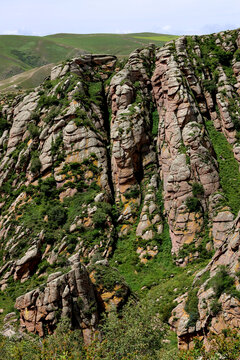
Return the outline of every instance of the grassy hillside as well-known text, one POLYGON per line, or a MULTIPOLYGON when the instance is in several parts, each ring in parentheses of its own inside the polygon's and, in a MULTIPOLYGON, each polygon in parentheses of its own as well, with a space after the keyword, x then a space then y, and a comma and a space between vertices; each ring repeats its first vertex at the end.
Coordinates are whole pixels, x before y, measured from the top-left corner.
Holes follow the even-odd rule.
POLYGON ((135 33, 133 34, 77 34, 58 34, 47 36, 46 38, 60 45, 70 46, 83 49, 88 52, 95 53, 104 53, 118 55, 128 55, 132 51, 138 47, 144 46, 150 42, 160 46, 164 45, 164 43, 173 39, 177 37, 175 36, 158 34, 152 33, 135 33))
POLYGON ((30 36, 0 35, 0 80, 1 80, 27 70, 48 64, 58 62, 65 58, 73 56, 76 52, 73 48, 65 45, 59 45, 45 38, 30 36))
POLYGON ((55 64, 51 63, 40 67, 31 69, 20 73, 9 78, 0 81, 0 92, 4 92, 9 91, 16 90, 16 88, 29 89, 36 87, 41 83, 45 80, 44 79, 50 75, 51 69, 54 65, 55 64))
MULTIPOLYGON (((135 49, 144 46, 150 42, 162 47, 165 42, 175 38, 175 36, 150 33, 139 33, 137 34, 86 34, 82 35, 78 34, 57 34, 44 37, 30 36, 4 35, 0 35, 0 80, 6 79, 23 72, 52 63, 57 63, 85 52, 89 53, 103 53, 123 56, 127 55, 135 49)), ((0 89, 2 90, 10 85, 16 84, 26 88, 36 86, 40 83, 35 80, 39 78, 41 82, 43 79, 39 74, 42 70, 34 76, 34 81, 25 83, 22 78, 19 83, 19 78, 14 78, 10 79, 9 84, 5 82, 0 84, 0 89)), ((24 78, 29 80, 28 72, 24 78)))

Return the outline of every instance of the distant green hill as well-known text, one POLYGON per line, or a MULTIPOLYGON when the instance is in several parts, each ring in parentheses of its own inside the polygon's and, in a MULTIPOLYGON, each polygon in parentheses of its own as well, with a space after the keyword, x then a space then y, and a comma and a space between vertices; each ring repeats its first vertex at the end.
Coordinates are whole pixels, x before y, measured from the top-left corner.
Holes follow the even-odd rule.
MULTIPOLYGON (((31 36, 5 35, 0 35, 0 80, 9 79, 9 85, 19 85, 25 88, 38 85, 38 79, 42 81, 42 77, 49 71, 49 66, 37 71, 37 76, 31 72, 26 73, 26 76, 15 78, 15 75, 49 64, 57 63, 69 58, 77 56, 83 53, 100 53, 113 54, 119 56, 126 56, 137 48, 145 46, 149 43, 153 43, 160 46, 169 41, 176 38, 176 36, 151 33, 136 33, 132 34, 56 34, 43 37, 31 36), (29 81, 30 75, 34 77, 34 81, 29 81)), ((0 90, 8 87, 8 81, 0 82, 0 90)))
POLYGON ((64 45, 60 45, 51 41, 44 37, 26 36, 4 35, 0 35, 0 78, 1 80, 24 71, 51 63, 55 63, 61 61, 66 58, 73 56, 76 52, 74 48, 64 45))
POLYGON ((176 38, 176 36, 151 33, 137 33, 133 34, 57 34, 44 37, 59 45, 71 46, 75 48, 79 48, 91 53, 103 53, 117 55, 129 55, 129 53, 139 47, 145 46, 150 42, 160 46, 164 45, 166 42, 176 38))
POLYGON ((15 75, 11 77, 6 79, 0 80, 0 92, 4 92, 9 91, 16 90, 17 88, 22 89, 28 89, 36 87, 41 83, 43 82, 45 78, 49 76, 50 74, 51 68, 55 65, 52 63, 46 65, 28 70, 15 75))

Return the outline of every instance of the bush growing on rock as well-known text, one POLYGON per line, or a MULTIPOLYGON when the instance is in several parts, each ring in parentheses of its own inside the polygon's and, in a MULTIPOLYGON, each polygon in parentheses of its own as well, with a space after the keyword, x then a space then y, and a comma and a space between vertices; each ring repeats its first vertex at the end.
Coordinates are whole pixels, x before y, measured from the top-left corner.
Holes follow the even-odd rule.
POLYGON ((40 162, 39 156, 37 152, 35 152, 34 154, 33 152, 30 168, 31 172, 35 175, 39 173, 42 165, 41 164, 41 160, 40 162))
POLYGON ((132 187, 124 193, 125 198, 128 199, 134 199, 138 198, 138 197, 140 193, 140 191, 138 185, 136 185, 132 187))
POLYGON ((56 360, 73 359, 71 360, 87 359, 85 356, 86 352, 84 348, 80 331, 71 331, 68 320, 66 319, 62 319, 58 326, 54 335, 45 338, 41 340, 35 336, 25 336, 21 339, 13 338, 8 339, 0 335, 0 359, 3 360, 7 358, 11 360, 56 360))
POLYGON ((38 125, 37 127, 34 123, 30 123, 28 127, 28 130, 30 134, 31 138, 36 138, 39 134, 39 130, 38 125))
POLYGON ((198 289, 194 289, 189 292, 187 301, 185 307, 185 309, 189 315, 188 327, 194 326, 196 323, 199 317, 198 306, 198 297, 197 295, 198 289))
POLYGON ((194 197, 191 197, 186 200, 186 205, 189 211, 192 212, 197 212, 201 210, 201 203, 198 198, 194 197))
POLYGON ((104 228, 104 227, 106 224, 107 219, 111 213, 111 205, 107 203, 102 203, 100 204, 99 204, 97 209, 93 216, 92 220, 96 228, 104 228))
POLYGON ((192 188, 193 196, 195 197, 204 195, 204 189, 202 185, 202 184, 195 182, 194 182, 192 186, 192 188))
POLYGON ((6 119, 1 117, 0 118, 0 136, 2 136, 3 132, 10 127, 9 126, 9 125, 6 119))
POLYGON ((195 345, 194 349, 186 351, 182 351, 178 354, 177 359, 180 360, 194 360, 198 359, 207 360, 220 360, 224 359, 233 360, 238 360, 240 351, 240 336, 236 330, 229 329, 225 329, 219 334, 209 334, 209 341, 211 345, 210 350, 206 351, 205 347, 204 347, 202 342, 197 338, 195 340, 195 345))
POLYGON ((54 204, 50 205, 47 211, 49 224, 51 227, 56 228, 64 225, 67 219, 67 211, 64 207, 63 205, 56 203, 57 204, 53 203, 54 204))
POLYGON ((220 268, 214 277, 213 276, 209 282, 208 281, 207 288, 208 288, 212 287, 215 293, 217 300, 224 293, 229 293, 238 297, 240 297, 240 292, 237 292, 236 289, 234 282, 234 278, 230 276, 225 266, 221 266, 220 268))
POLYGON ((59 105, 59 101, 55 95, 53 96, 48 96, 44 94, 40 97, 38 104, 38 108, 47 107, 49 107, 53 105, 55 106, 59 105))
POLYGON ((46 200, 55 198, 57 193, 56 188, 56 182, 53 176, 51 176, 47 178, 43 180, 40 179, 39 184, 39 186, 40 196, 46 199, 46 200))

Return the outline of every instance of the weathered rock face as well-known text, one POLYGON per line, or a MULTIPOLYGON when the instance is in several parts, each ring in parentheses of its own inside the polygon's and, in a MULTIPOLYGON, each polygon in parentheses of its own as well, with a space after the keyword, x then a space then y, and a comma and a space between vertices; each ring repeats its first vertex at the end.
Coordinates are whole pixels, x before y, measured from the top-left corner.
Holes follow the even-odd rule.
POLYGON ((111 130, 110 134, 111 138, 112 154, 111 158, 112 168, 112 176, 115 193, 115 201, 122 204, 122 210, 118 221, 125 224, 121 227, 120 235, 127 234, 131 228, 131 224, 136 222, 136 210, 140 205, 142 200, 144 204, 136 232, 137 237, 146 240, 150 240, 162 233, 162 219, 159 208, 157 204, 156 193, 158 191, 159 181, 157 166, 157 160, 152 139, 151 126, 152 128, 152 105, 151 82, 150 77, 152 70, 152 62, 154 58, 155 48, 150 46, 149 49, 137 50, 131 54, 124 68, 113 77, 110 84, 108 99, 111 106, 112 115, 111 120, 111 130), (145 191, 140 192, 142 186, 145 191))
POLYGON ((187 306, 187 301, 193 293, 189 292, 177 299, 178 304, 173 311, 172 316, 169 321, 173 329, 177 332, 179 340, 179 348, 183 349, 187 349, 194 346, 193 341, 195 337, 202 337, 207 348, 209 346, 207 337, 209 332, 220 334, 222 330, 229 327, 238 330, 240 322, 240 303, 238 294, 239 290, 239 262, 240 250, 239 219, 237 218, 234 225, 236 230, 226 237, 223 243, 218 249, 206 268, 197 274, 193 284, 196 290, 195 295, 197 304, 197 308, 193 309, 195 313, 195 320, 191 321, 191 313, 186 312, 187 306), (223 282, 228 281, 230 285, 224 287, 223 282), (200 280, 207 277, 207 280, 200 280))
MULTIPOLYGON (((126 63, 119 64, 115 56, 97 55, 86 55, 54 67, 49 78, 40 86, 28 94, 19 94, 14 97, 5 96, 1 99, 0 154, 0 226, 1 254, 0 283, 2 292, 21 282, 29 292, 17 299, 16 307, 20 310, 22 327, 42 335, 45 327, 51 332, 56 325, 59 314, 70 317, 73 326, 81 327, 87 343, 98 325, 99 311, 107 311, 122 306, 128 294, 128 287, 110 280, 110 288, 99 281, 111 268, 98 273, 90 267, 99 261, 104 263, 113 255, 117 241, 125 241, 130 233, 137 261, 143 265, 158 255, 168 224, 175 261, 181 266, 201 256, 201 251, 215 253, 207 269, 213 279, 219 265, 228 266, 229 275, 237 281, 238 257, 238 220, 234 219, 240 208, 239 146, 240 112, 240 86, 239 31, 199 37, 182 37, 161 48, 150 47, 132 52, 126 63), (66 268, 72 256, 79 259, 71 271, 66 268), (41 290, 29 285, 30 280, 35 279, 44 286, 41 290), (95 311, 89 312, 93 303, 97 304, 95 311), (51 274, 57 272, 55 280, 51 274), (64 275, 57 274, 64 269, 64 275)), ((179 298, 171 324, 178 333, 181 346, 188 344, 196 334, 202 335, 229 325, 233 316, 230 309, 234 308, 234 316, 238 319, 238 299, 228 292, 222 293, 214 304, 223 308, 218 313, 211 311, 213 291, 204 281, 197 292, 199 316, 195 324, 187 311, 189 294, 179 298)))
MULTIPOLYGON (((150 103, 151 99, 150 86, 150 81, 148 73, 154 53, 154 48, 149 48, 141 51, 137 51, 131 54, 128 61, 123 70, 119 71, 112 79, 110 84, 109 99, 112 111, 111 126, 112 160, 112 172, 117 201, 120 200, 126 204, 129 197, 124 196, 125 193, 130 193, 132 189, 139 190, 139 186, 144 176, 144 167, 156 161, 153 152, 151 155, 151 144, 150 103)), ((131 206, 128 204, 123 214, 126 218, 131 216, 131 206)), ((136 202, 139 204, 140 197, 136 195, 136 202)))
MULTIPOLYGON (((204 194, 201 200, 202 208, 206 211, 208 204, 208 197, 216 191, 219 187, 219 180, 216 161, 213 150, 204 127, 204 122, 200 109, 197 107, 193 97, 189 92, 189 88, 190 84, 182 77, 182 58, 187 58, 184 39, 176 40, 176 56, 181 57, 181 62, 176 61, 175 55, 171 51, 171 45, 160 50, 156 57, 156 68, 152 79, 154 96, 158 107, 159 117, 159 131, 158 136, 159 158, 164 186, 164 192, 165 208, 168 218, 173 246, 171 251, 176 252, 181 248, 183 244, 190 244, 202 232, 203 226, 203 218, 201 212, 195 213, 186 206, 186 200, 193 195, 193 184, 197 183, 201 184, 204 194)), ((191 68, 187 78, 197 93, 201 93, 201 88, 191 68)))
POLYGON ((99 278, 99 272, 104 271, 110 273, 117 270, 111 269, 105 260, 97 262, 91 275, 87 270, 79 261, 79 254, 70 257, 71 270, 63 275, 61 271, 49 275, 47 279, 47 283, 21 296, 16 299, 15 308, 20 311, 20 331, 26 330, 30 332, 38 334, 42 336, 53 333, 57 325, 58 321, 62 318, 68 318, 73 329, 81 329, 85 344, 89 344, 96 337, 96 331, 100 337, 98 327, 100 312, 107 311, 118 310, 127 300, 129 293, 129 288, 120 280, 113 284, 113 288, 108 288, 103 284, 99 278), (97 277, 98 281, 94 278, 97 277))
POLYGON ((98 310, 93 285, 90 281, 87 271, 80 263, 75 263, 72 270, 68 273, 64 274, 60 272, 51 274, 48 278, 47 285, 43 290, 39 288, 17 298, 15 306, 20 312, 20 325, 22 330, 26 329, 27 331, 39 334, 41 336, 47 333, 52 333, 56 326, 58 319, 65 316, 71 320, 73 328, 78 328, 82 329, 83 337, 86 344, 90 344, 98 325, 98 310))

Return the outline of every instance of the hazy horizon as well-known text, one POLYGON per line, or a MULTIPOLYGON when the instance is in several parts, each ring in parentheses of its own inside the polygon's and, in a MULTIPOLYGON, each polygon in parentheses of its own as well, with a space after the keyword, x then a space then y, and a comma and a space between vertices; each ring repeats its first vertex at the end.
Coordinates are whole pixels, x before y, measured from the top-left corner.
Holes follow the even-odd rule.
POLYGON ((170 3, 154 0, 131 0, 123 0, 119 3, 114 5, 111 0, 101 0, 103 1, 91 0, 87 3, 80 0, 69 0, 66 4, 66 0, 45 0, 35 3, 31 0, 2 0, 1 8, 2 12, 2 17, 0 27, 0 34, 5 35, 27 35, 44 36, 58 33, 81 34, 111 33, 118 34, 149 32, 179 35, 204 34, 233 29, 240 27, 240 3, 236 0, 229 0, 228 3, 222 0, 202 0, 201 2, 197 0, 182 0, 181 2, 174 0, 170 3))

